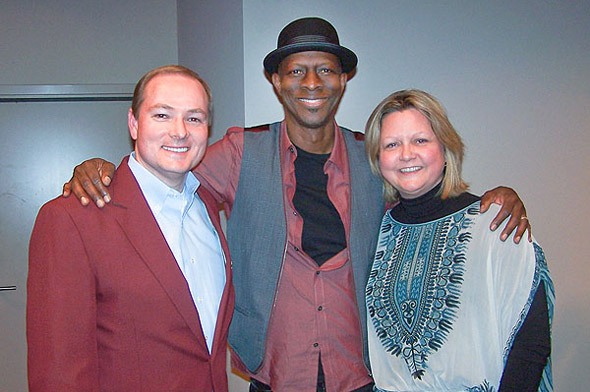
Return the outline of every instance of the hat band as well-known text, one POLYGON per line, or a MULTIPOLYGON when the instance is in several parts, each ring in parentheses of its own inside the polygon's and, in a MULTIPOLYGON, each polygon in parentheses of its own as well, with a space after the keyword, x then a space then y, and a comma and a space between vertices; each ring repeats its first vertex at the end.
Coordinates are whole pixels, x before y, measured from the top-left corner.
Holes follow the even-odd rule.
MULTIPOLYGON (((301 35, 303 36, 298 36, 293 38, 285 43, 283 46, 302 43, 316 43, 320 42, 327 43, 333 43, 328 38, 328 37, 317 35, 301 35)), ((335 44, 338 45, 338 43, 335 44)))

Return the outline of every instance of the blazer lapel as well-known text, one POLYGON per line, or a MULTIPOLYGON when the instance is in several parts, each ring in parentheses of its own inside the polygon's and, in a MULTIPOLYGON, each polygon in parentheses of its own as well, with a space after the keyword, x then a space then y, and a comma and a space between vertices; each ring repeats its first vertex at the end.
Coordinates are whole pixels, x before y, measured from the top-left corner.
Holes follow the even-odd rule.
MULTIPOLYGON (((221 342, 224 344, 223 351, 227 342, 227 334, 234 309, 235 297, 232 280, 232 273, 231 262, 228 245, 220 223, 219 212, 215 198, 212 195, 204 186, 200 186, 197 193, 204 203, 212 223, 218 233, 221 245, 225 258, 225 264, 226 282, 220 304, 218 314, 214 338, 214 348, 221 342)), ((212 352, 217 351, 213 348, 212 352)))
POLYGON ((152 214, 134 177, 127 164, 127 158, 125 158, 118 168, 113 179, 113 205, 118 207, 114 212, 116 220, 121 226, 128 239, 151 272, 159 282, 191 330, 200 339, 196 339, 206 348, 205 341, 196 307, 193 302, 187 283, 152 214))

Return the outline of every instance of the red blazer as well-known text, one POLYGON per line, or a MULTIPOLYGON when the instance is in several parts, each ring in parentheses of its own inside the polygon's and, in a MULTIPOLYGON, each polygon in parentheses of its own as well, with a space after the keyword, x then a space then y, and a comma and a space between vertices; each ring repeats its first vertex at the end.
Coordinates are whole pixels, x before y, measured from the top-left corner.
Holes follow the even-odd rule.
POLYGON ((42 207, 37 218, 30 242, 27 313, 28 373, 30 391, 85 391, 227 391, 226 359, 227 335, 234 304, 234 296, 228 247, 220 225, 216 202, 202 186, 198 191, 219 234, 226 259, 226 285, 221 302, 211 356, 208 351, 200 325, 199 317, 187 284, 128 166, 126 157, 117 170, 110 188, 112 201, 102 210, 93 205, 82 207, 74 197, 66 198, 58 197, 42 207))

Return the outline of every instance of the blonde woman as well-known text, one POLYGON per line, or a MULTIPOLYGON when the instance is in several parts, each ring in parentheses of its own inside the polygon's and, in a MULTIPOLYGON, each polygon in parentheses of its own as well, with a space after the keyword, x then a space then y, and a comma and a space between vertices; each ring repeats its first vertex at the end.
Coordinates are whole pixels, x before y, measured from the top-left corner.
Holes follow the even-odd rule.
POLYGON ((395 205, 383 217, 375 258, 367 287, 368 337, 371 366, 377 391, 552 391, 550 360, 550 322, 552 314, 553 289, 543 252, 535 242, 500 241, 500 233, 488 230, 497 206, 484 213, 479 212, 479 197, 467 192, 467 184, 460 178, 464 146, 439 102, 429 94, 418 90, 407 90, 393 93, 377 106, 367 123, 366 148, 373 172, 383 180, 385 199, 395 205))

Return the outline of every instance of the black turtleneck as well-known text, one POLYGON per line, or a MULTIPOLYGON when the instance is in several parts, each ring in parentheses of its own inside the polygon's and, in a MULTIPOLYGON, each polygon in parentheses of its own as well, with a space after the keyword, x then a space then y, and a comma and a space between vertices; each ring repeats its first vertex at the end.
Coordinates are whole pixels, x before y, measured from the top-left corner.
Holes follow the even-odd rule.
POLYGON ((480 199, 479 197, 466 192, 456 197, 450 197, 443 200, 438 194, 442 183, 440 183, 424 195, 411 199, 400 198, 400 202, 391 210, 391 216, 399 222, 409 224, 424 223, 447 216, 460 210, 480 199))
MULTIPOLYGON (((537 391, 545 365, 551 350, 548 312, 544 286, 542 283, 536 292, 528 314, 522 326, 516 336, 505 366, 501 381, 499 392, 512 392, 537 391)), ((407 224, 417 224, 432 221, 452 214, 470 205, 481 198, 467 192, 455 197, 450 197, 443 200, 438 194, 441 184, 441 183, 425 194, 413 199, 400 198, 399 203, 390 210, 391 217, 399 222, 407 224)))

